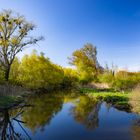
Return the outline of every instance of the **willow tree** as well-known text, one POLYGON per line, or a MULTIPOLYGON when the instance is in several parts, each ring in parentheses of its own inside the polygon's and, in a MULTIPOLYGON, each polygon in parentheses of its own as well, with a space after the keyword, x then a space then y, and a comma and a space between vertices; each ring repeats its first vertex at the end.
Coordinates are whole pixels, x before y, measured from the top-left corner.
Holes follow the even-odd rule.
POLYGON ((35 25, 30 22, 27 21, 24 16, 17 14, 10 10, 3 10, 0 14, 0 61, 1 67, 4 71, 5 75, 5 80, 7 80, 8 82, 11 66, 14 60, 16 55, 24 49, 30 45, 35 44, 40 40, 43 38, 41 37, 33 37, 29 35, 30 32, 35 29, 35 25))

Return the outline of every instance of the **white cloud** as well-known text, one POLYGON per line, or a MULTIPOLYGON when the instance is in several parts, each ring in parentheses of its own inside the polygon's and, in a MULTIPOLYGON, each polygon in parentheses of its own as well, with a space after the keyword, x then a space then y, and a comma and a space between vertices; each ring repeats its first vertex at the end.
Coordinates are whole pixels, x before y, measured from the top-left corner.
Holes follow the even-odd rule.
POLYGON ((140 71, 140 64, 136 65, 133 65, 125 67, 119 67, 118 70, 126 70, 131 72, 135 72, 140 71))

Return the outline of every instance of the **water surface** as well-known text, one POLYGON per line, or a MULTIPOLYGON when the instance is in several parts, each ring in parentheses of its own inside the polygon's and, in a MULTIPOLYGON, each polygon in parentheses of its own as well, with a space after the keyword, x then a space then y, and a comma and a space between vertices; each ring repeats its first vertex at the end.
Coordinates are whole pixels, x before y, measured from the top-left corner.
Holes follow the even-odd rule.
POLYGON ((139 122, 139 116, 133 113, 128 113, 124 111, 120 111, 116 109, 110 105, 100 101, 97 102, 96 100, 83 95, 83 96, 76 94, 72 93, 68 94, 61 93, 53 94, 49 94, 42 94, 31 96, 28 99, 27 103, 33 106, 28 107, 18 107, 15 109, 5 110, 0 113, 0 129, 1 139, 10 139, 10 135, 12 139, 21 139, 25 140, 29 139, 38 140, 94 140, 92 139, 99 140, 140 140, 140 127, 137 122, 139 122))

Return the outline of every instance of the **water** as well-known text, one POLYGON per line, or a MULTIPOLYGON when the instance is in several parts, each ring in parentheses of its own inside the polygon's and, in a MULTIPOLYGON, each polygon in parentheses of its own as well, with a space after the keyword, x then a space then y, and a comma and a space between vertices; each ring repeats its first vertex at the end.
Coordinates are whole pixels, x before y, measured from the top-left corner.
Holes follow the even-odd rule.
POLYGON ((97 140, 140 140, 140 127, 138 124, 139 120, 139 116, 133 113, 128 113, 124 111, 120 111, 103 102, 98 102, 94 99, 92 99, 87 96, 83 96, 72 93, 68 94, 59 93, 55 94, 44 94, 36 95, 29 97, 27 103, 34 106, 26 107, 18 107, 14 109, 6 110, 0 113, 0 129, 1 139, 8 139, 11 135, 11 139, 17 140, 21 139, 26 140, 30 139, 37 140, 97 140))

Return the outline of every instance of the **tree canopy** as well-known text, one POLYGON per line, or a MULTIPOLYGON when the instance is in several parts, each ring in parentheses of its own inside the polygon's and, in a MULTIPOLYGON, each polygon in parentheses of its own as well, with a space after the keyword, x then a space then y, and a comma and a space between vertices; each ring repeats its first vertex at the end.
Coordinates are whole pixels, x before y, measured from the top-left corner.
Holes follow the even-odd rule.
POLYGON ((14 60, 16 55, 21 51, 27 47, 32 44, 36 44, 38 41, 42 39, 42 37, 33 37, 28 34, 35 28, 35 25, 30 22, 27 21, 23 15, 17 14, 10 10, 2 10, 4 11, 0 13, 0 63, 5 73, 5 79, 8 80, 9 78, 9 74, 11 66, 14 60))
POLYGON ((74 51, 72 55, 69 59, 70 60, 70 64, 75 65, 77 69, 80 74, 81 81, 86 82, 91 81, 96 79, 98 74, 101 70, 102 69, 99 64, 97 58, 97 51, 96 47, 89 43, 87 43, 84 47, 78 50, 74 51))

